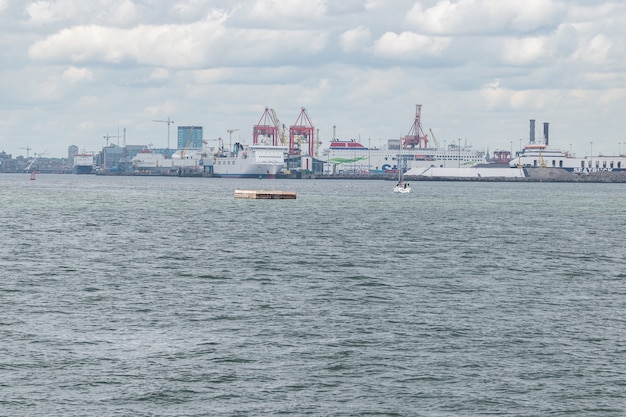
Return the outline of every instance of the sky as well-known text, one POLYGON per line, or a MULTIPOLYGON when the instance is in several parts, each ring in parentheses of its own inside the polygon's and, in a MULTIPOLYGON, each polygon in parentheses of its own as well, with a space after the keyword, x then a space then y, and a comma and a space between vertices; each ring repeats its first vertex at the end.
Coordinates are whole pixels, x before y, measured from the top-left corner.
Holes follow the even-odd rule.
POLYGON ((108 143, 167 147, 169 126, 171 148, 176 146, 177 126, 202 126, 204 138, 214 147, 220 138, 252 143, 252 127, 259 122, 266 106, 275 110, 280 122, 289 128, 305 108, 322 142, 320 149, 328 147, 331 138, 354 139, 375 147, 410 133, 417 107, 420 103, 422 128, 442 146, 460 140, 478 150, 516 150, 529 141, 529 119, 536 119, 538 137, 542 137, 544 121, 550 123, 550 144, 578 155, 626 153, 626 135, 620 121, 626 113, 626 2, 593 0, 157 0, 69 0, 47 1, 0 0, 0 149, 15 156, 38 153, 50 157, 66 157, 70 144, 84 151, 98 151, 108 143), (174 124, 153 121, 170 119, 174 124))

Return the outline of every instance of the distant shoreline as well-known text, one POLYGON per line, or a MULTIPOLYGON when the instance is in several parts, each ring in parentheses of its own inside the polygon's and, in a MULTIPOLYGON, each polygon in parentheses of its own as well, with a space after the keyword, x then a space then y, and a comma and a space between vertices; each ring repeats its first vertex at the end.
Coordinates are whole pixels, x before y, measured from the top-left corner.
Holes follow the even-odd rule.
MULTIPOLYGON (((525 177, 462 177, 412 176, 404 176, 404 181, 409 182, 435 181, 440 182, 548 182, 571 183, 626 183, 626 172, 613 172, 609 171, 584 174, 573 173, 557 168, 524 168, 525 177)), ((140 173, 136 172, 122 173, 117 172, 82 174, 75 174, 70 171, 38 171, 37 175, 90 175, 151 177, 174 176, 190 178, 220 178, 208 173, 140 173)), ((298 179, 305 180, 309 179, 330 180, 372 180, 397 181, 397 175, 320 175, 306 174, 298 175, 292 174, 290 175, 278 175, 275 179, 298 179)), ((4 172, 0 174, 17 174, 30 175, 29 172, 4 172)))

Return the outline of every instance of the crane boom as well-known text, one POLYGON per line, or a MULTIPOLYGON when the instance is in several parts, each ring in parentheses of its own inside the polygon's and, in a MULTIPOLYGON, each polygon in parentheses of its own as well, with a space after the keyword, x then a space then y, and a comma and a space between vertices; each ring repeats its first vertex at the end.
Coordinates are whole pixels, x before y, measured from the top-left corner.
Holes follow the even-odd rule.
POLYGON ((435 148, 439 148, 439 145, 434 133, 432 130, 432 129, 429 128, 429 130, 431 134, 433 141, 435 145, 435 148))
POLYGON ((271 109, 271 112, 274 119, 276 123, 276 126, 278 131, 278 135, 281 145, 286 146, 287 144, 287 140, 285 132, 285 125, 280 122, 274 109, 271 109))

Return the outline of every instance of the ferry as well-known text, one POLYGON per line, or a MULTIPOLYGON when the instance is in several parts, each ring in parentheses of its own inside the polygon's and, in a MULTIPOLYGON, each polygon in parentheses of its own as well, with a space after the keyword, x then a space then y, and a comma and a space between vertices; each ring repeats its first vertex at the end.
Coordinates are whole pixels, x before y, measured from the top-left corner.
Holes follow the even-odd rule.
POLYGON ((91 174, 94 169, 94 155, 89 153, 83 153, 81 154, 74 154, 73 159, 73 172, 76 174, 91 174))
POLYGON ((220 177, 251 178, 275 178, 278 173, 285 167, 285 156, 288 151, 288 147, 262 144, 245 145, 237 141, 229 152, 221 147, 213 155, 210 162, 213 167, 213 175, 220 177))
POLYGON ((142 172, 174 172, 177 170, 194 170, 198 171, 203 169, 203 157, 207 155, 201 149, 189 149, 177 150, 168 158, 163 154, 154 152, 152 149, 144 149, 138 151, 136 155, 132 158, 131 162, 135 171, 142 172))
POLYGON ((622 171, 626 171, 626 156, 622 155, 616 156, 590 156, 582 158, 578 158, 564 151, 548 147, 544 142, 539 141, 528 143, 509 163, 510 168, 532 168, 537 167, 556 168, 560 168, 570 172, 577 173, 607 172, 612 171, 617 172, 622 171))
POLYGON ((362 173, 394 173, 401 169, 436 167, 442 168, 451 167, 470 167, 480 164, 487 163, 485 152, 474 150, 470 145, 451 144, 444 148, 432 147, 421 148, 417 147, 402 147, 399 139, 389 139, 386 146, 378 147, 365 146, 356 140, 343 140, 333 139, 323 157, 328 163, 328 170, 333 170, 332 174, 343 173, 357 174, 362 173))

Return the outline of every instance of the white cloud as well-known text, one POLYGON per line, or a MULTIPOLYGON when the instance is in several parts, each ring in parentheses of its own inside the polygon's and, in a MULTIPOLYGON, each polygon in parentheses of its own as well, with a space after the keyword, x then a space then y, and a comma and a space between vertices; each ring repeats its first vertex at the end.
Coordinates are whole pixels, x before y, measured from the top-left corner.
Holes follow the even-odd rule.
POLYGON ((284 21, 285 25, 289 20, 293 21, 320 18, 325 14, 327 9, 326 2, 322 0, 312 0, 308 1, 296 0, 256 0, 249 9, 249 15, 260 20, 268 20, 273 22, 280 26, 284 21))
POLYGON ((604 34, 598 34, 582 41, 576 54, 576 58, 583 62, 598 65, 608 66, 616 62, 622 63, 626 57, 624 41, 620 38, 610 37, 604 34))
POLYGON ((481 95, 486 109, 491 110, 501 110, 506 111, 510 110, 521 111, 531 111, 540 112, 548 110, 556 105, 562 99, 563 93, 557 89, 542 89, 541 91, 533 89, 516 90, 501 86, 501 80, 497 79, 492 82, 484 86, 481 90, 481 95))
POLYGON ((138 23, 146 12, 145 6, 143 9, 131 0, 91 0, 87 1, 71 0, 45 1, 41 0, 29 4, 25 9, 27 15, 29 19, 28 23, 41 27, 52 25, 64 24, 69 26, 77 23, 81 25, 102 25, 129 26, 138 23))
POLYGON ((197 19, 198 16, 202 16, 204 12, 211 2, 208 0, 185 0, 174 3, 172 7, 176 14, 184 18, 197 19))
POLYGON ((52 62, 67 61, 74 63, 83 63, 92 61, 116 64, 126 61, 149 65, 190 66, 199 65, 207 53, 200 45, 201 40, 209 41, 219 36, 221 21, 205 21, 204 23, 190 26, 182 25, 148 26, 142 25, 128 30, 91 25, 68 28, 32 45, 29 49, 29 56, 35 60, 52 62))
POLYGON ((82 81, 88 81, 93 78, 93 74, 91 70, 84 68, 70 67, 63 72, 62 78, 66 81, 72 84, 78 83, 82 81))
POLYGON ((425 9, 421 2, 416 3, 407 15, 407 22, 418 30, 428 33, 443 35, 464 34, 480 34, 497 33, 505 31, 526 32, 557 24, 566 10, 566 5, 560 1, 550 0, 461 0, 454 2, 447 0, 440 0, 432 7, 425 9))
POLYGON ((40 25, 49 23, 55 21, 59 18, 58 15, 54 9, 54 5, 49 2, 45 1, 38 1, 31 4, 27 6, 26 11, 29 16, 32 23, 40 25))
POLYGON ((34 60, 46 62, 64 62, 77 63, 101 62, 112 64, 130 63, 144 65, 151 65, 166 68, 194 68, 210 66, 249 64, 253 62, 269 62, 273 59, 277 62, 281 59, 296 60, 301 57, 317 53, 326 46, 328 34, 313 30, 303 30, 285 31, 269 29, 227 29, 224 24, 227 16, 217 14, 195 24, 183 25, 139 26, 129 29, 123 29, 91 25, 68 28, 32 45, 29 49, 29 56, 34 60))
POLYGON ((505 64, 522 66, 531 65, 545 65, 546 58, 550 56, 553 51, 550 51, 545 38, 541 37, 529 37, 531 38, 512 39, 505 42, 503 54, 503 61, 505 64))
POLYGON ((149 78, 152 80, 159 81, 166 80, 170 78, 170 74, 168 70, 164 68, 156 68, 151 73, 149 78))
POLYGON ((130 25, 138 21, 140 16, 139 15, 140 13, 133 2, 129 0, 125 0, 115 4, 113 8, 111 13, 113 21, 114 22, 119 25, 130 25))
POLYGON ((349 30, 341 34, 340 39, 340 44, 342 48, 345 52, 353 52, 361 50, 365 48, 369 43, 371 39, 371 34, 369 28, 364 26, 360 26, 349 30))
POLYGON ((392 32, 388 32, 375 42, 373 50, 376 56, 383 57, 392 57, 401 60, 411 61, 424 56, 437 56, 441 54, 450 43, 450 39, 446 38, 425 36, 411 32, 403 32, 399 34, 392 32))

